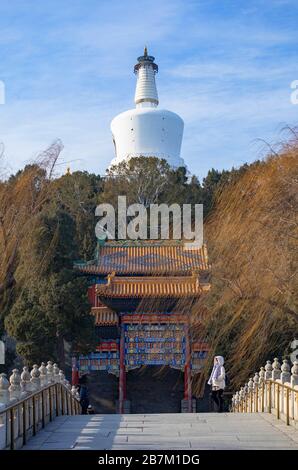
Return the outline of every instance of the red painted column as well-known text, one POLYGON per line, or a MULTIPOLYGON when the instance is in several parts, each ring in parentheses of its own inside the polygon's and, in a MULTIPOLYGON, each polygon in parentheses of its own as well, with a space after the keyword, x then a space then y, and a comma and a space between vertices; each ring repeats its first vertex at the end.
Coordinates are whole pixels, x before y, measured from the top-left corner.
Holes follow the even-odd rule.
POLYGON ((94 285, 88 287, 88 299, 91 306, 91 307, 95 307, 96 305, 96 284, 92 284, 94 285))
POLYGON ((126 398, 126 381, 125 360, 125 336, 124 325, 122 322, 121 325, 120 348, 119 360, 120 364, 119 365, 119 412, 121 415, 124 411, 124 401, 126 398))
POLYGON ((186 359, 184 371, 184 399, 187 400, 188 404, 188 412, 192 413, 192 399, 191 378, 191 352, 189 334, 189 328, 187 323, 185 326, 185 340, 186 352, 185 350, 186 359))
POLYGON ((78 363, 77 359, 74 355, 72 358, 72 385, 76 385, 75 386, 79 384, 79 378, 78 363))

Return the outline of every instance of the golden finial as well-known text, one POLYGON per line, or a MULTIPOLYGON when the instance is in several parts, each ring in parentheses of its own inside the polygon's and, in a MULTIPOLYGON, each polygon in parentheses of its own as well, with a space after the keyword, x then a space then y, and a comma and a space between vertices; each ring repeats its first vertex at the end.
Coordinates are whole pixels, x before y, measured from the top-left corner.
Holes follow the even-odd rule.
POLYGON ((146 57, 148 55, 147 46, 145 46, 144 49, 144 56, 146 57))

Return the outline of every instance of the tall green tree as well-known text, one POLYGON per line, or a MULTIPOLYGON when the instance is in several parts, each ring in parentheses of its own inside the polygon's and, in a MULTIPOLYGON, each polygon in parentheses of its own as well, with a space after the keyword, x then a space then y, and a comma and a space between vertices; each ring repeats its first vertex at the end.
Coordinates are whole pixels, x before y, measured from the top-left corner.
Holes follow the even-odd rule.
POLYGON ((77 254, 75 233, 76 229, 75 223, 70 215, 63 211, 59 211, 54 215, 41 213, 36 219, 31 235, 24 244, 17 273, 19 293, 13 306, 5 322, 6 331, 18 341, 17 350, 28 362, 40 358, 51 357, 58 361, 63 367, 64 361, 64 341, 70 342, 74 348, 84 351, 93 348, 94 332, 93 318, 89 313, 90 308, 87 298, 87 284, 85 279, 76 277, 72 269, 73 260, 77 254))

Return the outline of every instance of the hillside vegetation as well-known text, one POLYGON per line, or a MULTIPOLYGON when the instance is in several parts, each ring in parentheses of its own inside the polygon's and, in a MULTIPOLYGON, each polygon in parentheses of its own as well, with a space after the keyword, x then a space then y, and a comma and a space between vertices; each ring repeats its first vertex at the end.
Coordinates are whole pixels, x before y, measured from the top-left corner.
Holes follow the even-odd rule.
POLYGON ((58 141, 42 154, 36 162, 0 184, 0 336, 7 333, 17 341, 17 352, 27 363, 51 358, 63 364, 65 340, 82 353, 90 351, 94 348, 94 329, 87 299, 87 281, 77 277, 72 269, 73 261, 93 259, 96 245, 94 229, 96 223, 95 208, 100 201, 116 203, 117 195, 127 195, 128 202, 159 203, 203 203, 206 218, 205 233, 212 267, 211 292, 192 308, 193 336, 207 336, 212 347, 210 358, 214 352, 225 355, 230 377, 237 384, 243 380, 268 357, 285 352, 289 343, 297 333, 297 219, 298 143, 291 142, 284 146, 278 154, 270 155, 267 160, 227 171, 210 170, 201 183, 196 176, 188 177, 184 168, 173 170, 163 161, 153 158, 134 159, 111 170, 107 178, 85 172, 76 172, 58 177, 52 176, 63 145, 58 141))

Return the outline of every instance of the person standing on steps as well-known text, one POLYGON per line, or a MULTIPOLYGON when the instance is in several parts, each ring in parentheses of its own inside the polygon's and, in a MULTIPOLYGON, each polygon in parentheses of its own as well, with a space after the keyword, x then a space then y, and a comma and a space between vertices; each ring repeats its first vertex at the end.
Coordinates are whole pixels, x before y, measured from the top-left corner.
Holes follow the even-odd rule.
POLYGON ((223 412, 223 393, 225 386, 225 369, 223 366, 224 362, 224 358, 221 356, 214 356, 214 364, 208 383, 211 387, 211 397, 215 405, 218 412, 223 412))

